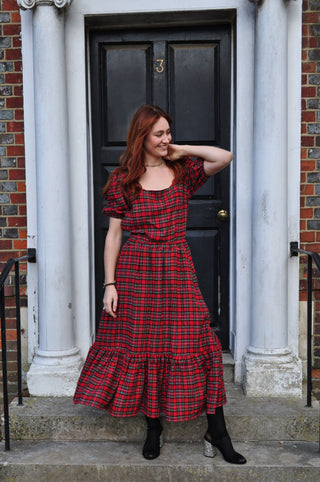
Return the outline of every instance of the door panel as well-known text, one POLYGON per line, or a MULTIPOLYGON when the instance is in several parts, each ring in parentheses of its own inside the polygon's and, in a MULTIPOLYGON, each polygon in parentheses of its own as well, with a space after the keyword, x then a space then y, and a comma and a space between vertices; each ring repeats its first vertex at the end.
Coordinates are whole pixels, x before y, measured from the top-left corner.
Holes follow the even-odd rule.
POLYGON ((218 94, 215 79, 215 70, 216 44, 170 44, 168 53, 170 66, 170 77, 169 81, 170 89, 170 104, 171 112, 176 124, 175 135, 177 143, 196 143, 207 144, 213 142, 215 135, 215 118, 216 114, 215 103, 215 98, 218 94), (200 115, 207 122, 199 122, 200 115))
POLYGON ((128 126, 137 106, 147 103, 150 99, 151 87, 150 63, 153 48, 149 45, 126 45, 115 45, 104 46, 101 53, 103 62, 102 83, 102 104, 104 108, 103 118, 104 145, 125 145, 128 130, 128 126))
MULTIPOLYGON (((179 143, 217 145, 229 149, 230 128, 230 25, 220 25, 210 28, 184 28, 100 31, 91 33, 90 43, 93 144, 95 215, 96 315, 98 324, 101 314, 102 302, 103 258, 104 239, 107 229, 107 220, 101 213, 104 202, 101 196, 101 190, 109 175, 119 163, 119 157, 123 153, 130 121, 134 113, 142 104, 149 103, 157 104, 172 115, 174 120, 173 131, 173 141, 179 143)), ((214 327, 224 348, 228 348, 229 286, 229 234, 228 224, 221 224, 217 217, 219 209, 229 209, 229 168, 212 177, 195 194, 190 203, 186 237, 191 250, 201 290, 210 311, 214 327)))

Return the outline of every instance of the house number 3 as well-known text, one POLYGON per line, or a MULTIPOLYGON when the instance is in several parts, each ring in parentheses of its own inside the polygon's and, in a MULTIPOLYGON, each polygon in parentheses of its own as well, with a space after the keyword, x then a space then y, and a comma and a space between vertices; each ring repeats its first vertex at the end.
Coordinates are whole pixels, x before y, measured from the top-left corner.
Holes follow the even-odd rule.
POLYGON ((158 73, 162 73, 164 70, 164 59, 157 59, 156 61, 158 64, 155 69, 158 73))

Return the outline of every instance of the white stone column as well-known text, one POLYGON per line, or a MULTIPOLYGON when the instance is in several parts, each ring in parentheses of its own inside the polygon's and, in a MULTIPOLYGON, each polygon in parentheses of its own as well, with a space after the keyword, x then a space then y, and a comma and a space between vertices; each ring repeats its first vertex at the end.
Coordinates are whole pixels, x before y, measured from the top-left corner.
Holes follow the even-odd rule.
POLYGON ((36 152, 36 174, 38 237, 38 248, 37 259, 38 263, 39 321, 39 347, 28 374, 28 387, 31 395, 50 396, 59 396, 72 395, 80 372, 81 360, 78 349, 74 345, 72 295, 71 234, 70 199, 70 181, 68 147, 67 99, 64 30, 64 13, 63 8, 72 2, 65 0, 48 1, 44 0, 21 0, 17 2, 22 9, 35 8, 33 13, 35 120, 36 152))
POLYGON ((288 331, 287 280, 289 250, 288 241, 287 130, 287 21, 286 1, 282 0, 266 0, 257 6, 256 14, 254 132, 254 152, 252 224, 252 289, 250 345, 245 356, 244 388, 248 396, 301 396, 302 382, 301 363, 292 354, 288 345, 288 331))

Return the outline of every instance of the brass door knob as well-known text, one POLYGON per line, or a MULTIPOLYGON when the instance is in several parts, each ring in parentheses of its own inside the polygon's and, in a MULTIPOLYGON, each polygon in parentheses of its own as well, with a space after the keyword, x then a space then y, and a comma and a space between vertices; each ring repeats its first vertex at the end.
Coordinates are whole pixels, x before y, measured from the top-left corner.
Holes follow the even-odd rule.
POLYGON ((229 219, 229 215, 227 211, 225 210, 220 210, 217 215, 218 219, 223 222, 227 221, 229 219))

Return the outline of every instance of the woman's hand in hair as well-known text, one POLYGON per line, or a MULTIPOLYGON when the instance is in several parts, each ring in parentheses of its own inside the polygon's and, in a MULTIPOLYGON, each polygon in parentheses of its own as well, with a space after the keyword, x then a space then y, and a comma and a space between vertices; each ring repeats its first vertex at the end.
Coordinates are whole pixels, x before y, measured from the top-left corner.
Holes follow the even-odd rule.
POLYGON ((173 144, 170 143, 168 146, 168 154, 164 158, 170 161, 176 161, 187 155, 184 146, 173 144))

